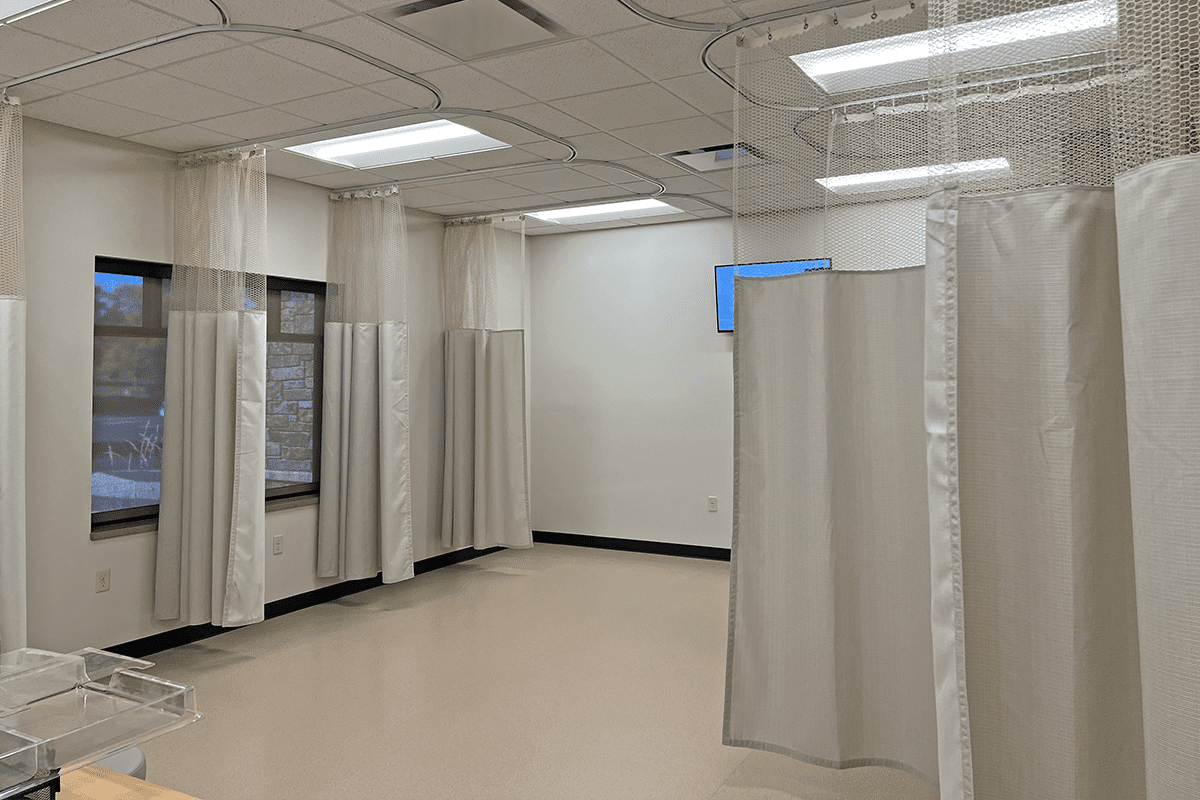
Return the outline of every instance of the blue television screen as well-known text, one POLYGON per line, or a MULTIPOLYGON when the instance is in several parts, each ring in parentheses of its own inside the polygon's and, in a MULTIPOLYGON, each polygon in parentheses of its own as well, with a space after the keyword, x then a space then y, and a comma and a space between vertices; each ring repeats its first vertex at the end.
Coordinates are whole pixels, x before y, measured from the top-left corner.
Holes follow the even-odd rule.
POLYGON ((734 328, 734 275, 757 277, 768 277, 788 275, 814 270, 831 268, 831 262, 828 258, 735 265, 723 265, 715 267, 717 326, 718 332, 732 332, 734 328))

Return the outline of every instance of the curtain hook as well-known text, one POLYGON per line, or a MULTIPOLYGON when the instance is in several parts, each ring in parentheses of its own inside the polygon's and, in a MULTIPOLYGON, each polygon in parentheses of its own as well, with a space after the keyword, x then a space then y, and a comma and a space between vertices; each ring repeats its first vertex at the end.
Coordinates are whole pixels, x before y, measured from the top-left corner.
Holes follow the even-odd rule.
POLYGON ((877 20, 878 16, 877 11, 875 6, 873 6, 872 9, 871 19, 873 20, 877 20))
POLYGON ((809 26, 809 23, 808 18, 806 15, 803 26, 803 30, 808 30, 809 26))
POLYGON ((835 10, 833 17, 832 24, 836 26, 837 25, 839 24, 838 15, 837 17, 837 13, 835 10))

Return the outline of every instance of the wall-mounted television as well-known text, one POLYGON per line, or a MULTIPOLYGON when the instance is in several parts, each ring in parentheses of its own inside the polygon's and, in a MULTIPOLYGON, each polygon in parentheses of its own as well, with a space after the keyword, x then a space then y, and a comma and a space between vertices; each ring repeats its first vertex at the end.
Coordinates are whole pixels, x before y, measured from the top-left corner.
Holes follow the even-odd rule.
POLYGON ((790 275, 813 270, 831 269, 831 260, 826 258, 733 265, 720 265, 715 267, 715 274, 717 325, 717 332, 732 332, 734 328, 734 275, 757 277, 768 277, 790 275))

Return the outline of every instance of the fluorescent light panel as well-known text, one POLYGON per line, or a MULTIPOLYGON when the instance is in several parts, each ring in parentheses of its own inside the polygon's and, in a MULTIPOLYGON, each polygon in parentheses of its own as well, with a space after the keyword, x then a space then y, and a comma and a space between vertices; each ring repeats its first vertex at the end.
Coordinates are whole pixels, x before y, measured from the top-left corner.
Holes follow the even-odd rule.
POLYGON ((1117 14, 1115 0, 1085 0, 1078 2, 952 26, 944 32, 921 31, 791 56, 793 62, 827 93, 837 94, 881 86, 926 81, 940 54, 931 44, 944 35, 953 53, 956 71, 969 72, 1097 52, 1115 43, 1117 14))
POLYGON ((937 178, 953 177, 962 180, 982 179, 1005 176, 1012 171, 1006 157, 965 162, 908 168, 816 179, 819 184, 836 194, 853 194, 924 187, 937 178))
POLYGON ((681 213, 679 209, 661 201, 652 199, 636 200, 534 212, 530 212, 529 216, 546 221, 558 223, 574 224, 677 213, 681 213))
POLYGON ((320 160, 358 169, 365 169, 510 147, 507 143, 494 139, 462 125, 444 119, 429 122, 337 138, 285 148, 286 150, 320 160))
POLYGON ((66 3, 70 0, 9 0, 0 0, 0 25, 18 21, 66 3))

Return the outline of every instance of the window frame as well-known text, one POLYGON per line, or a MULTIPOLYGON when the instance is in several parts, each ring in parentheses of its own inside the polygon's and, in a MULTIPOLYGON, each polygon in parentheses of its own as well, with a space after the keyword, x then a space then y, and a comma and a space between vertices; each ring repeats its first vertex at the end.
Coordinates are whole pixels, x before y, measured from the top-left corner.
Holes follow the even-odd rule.
MULTIPOLYGON (((313 426, 313 482, 266 488, 264 499, 270 504, 292 505, 307 504, 307 500, 316 501, 320 493, 324 330, 327 283, 300 279, 266 276, 267 342, 310 343, 314 345, 313 426), (281 293, 286 291, 314 294, 314 332, 310 334, 283 333, 281 329, 281 293)), ((95 257, 94 273, 127 275, 144 279, 143 288, 150 287, 151 299, 143 294, 142 325, 97 325, 93 319, 93 371, 95 363, 95 337, 167 338, 167 328, 163 305, 163 280, 171 280, 172 264, 99 255, 95 257), (146 278, 156 279, 146 284, 146 278)), ((156 530, 160 511, 160 503, 91 513, 92 540, 156 530)), ((94 425, 95 408, 93 399, 92 413, 94 425)))

